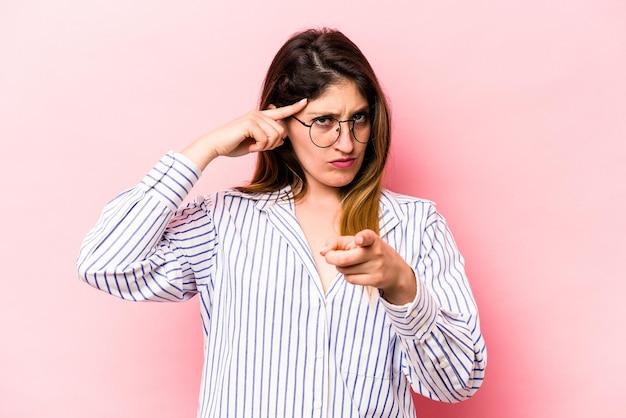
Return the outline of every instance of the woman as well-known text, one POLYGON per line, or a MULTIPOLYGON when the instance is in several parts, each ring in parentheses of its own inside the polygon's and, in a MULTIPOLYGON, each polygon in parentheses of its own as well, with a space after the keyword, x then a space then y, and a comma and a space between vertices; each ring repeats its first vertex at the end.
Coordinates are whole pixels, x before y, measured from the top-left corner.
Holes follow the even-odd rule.
POLYGON ((198 416, 275 417, 364 417, 415 416, 410 389, 433 399, 454 403, 471 397, 481 384, 487 359, 476 308, 464 271, 462 258, 445 223, 430 202, 382 190, 381 179, 390 144, 389 112, 377 78, 361 51, 340 32, 326 29, 297 33, 279 50, 267 73, 259 108, 199 138, 179 153, 168 153, 137 186, 114 199, 83 243, 78 262, 80 277, 91 285, 127 300, 182 301, 199 294, 205 341, 205 356, 198 416), (217 156, 238 156, 252 152, 258 153, 257 168, 250 185, 197 198, 193 203, 179 208, 204 169, 217 156))

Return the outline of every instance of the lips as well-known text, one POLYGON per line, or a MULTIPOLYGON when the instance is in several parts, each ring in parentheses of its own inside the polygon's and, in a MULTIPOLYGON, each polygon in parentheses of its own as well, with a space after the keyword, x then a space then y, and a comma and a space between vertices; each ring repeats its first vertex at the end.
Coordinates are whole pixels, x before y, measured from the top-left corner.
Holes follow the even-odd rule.
POLYGON ((339 159, 331 161, 330 163, 333 167, 341 169, 345 169, 349 168, 355 163, 356 159, 354 158, 341 158, 343 159, 339 159))

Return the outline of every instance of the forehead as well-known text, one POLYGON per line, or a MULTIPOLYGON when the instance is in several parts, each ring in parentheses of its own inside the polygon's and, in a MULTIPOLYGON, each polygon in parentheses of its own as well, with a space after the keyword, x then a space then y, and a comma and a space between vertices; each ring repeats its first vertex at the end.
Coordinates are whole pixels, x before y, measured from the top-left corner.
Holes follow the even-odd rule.
POLYGON ((348 113, 359 111, 367 109, 369 105, 367 100, 360 91, 354 81, 343 79, 338 82, 328 85, 320 96, 310 101, 304 111, 308 113, 322 113, 334 115, 342 115, 348 113))

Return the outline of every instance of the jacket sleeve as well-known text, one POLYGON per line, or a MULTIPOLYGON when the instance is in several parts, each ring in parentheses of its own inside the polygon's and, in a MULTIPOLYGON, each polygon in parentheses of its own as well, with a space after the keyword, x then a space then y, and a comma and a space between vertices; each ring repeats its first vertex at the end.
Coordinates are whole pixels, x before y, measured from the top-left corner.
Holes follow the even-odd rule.
POLYGON ((121 194, 106 205, 99 220, 83 241, 77 261, 79 277, 91 286, 126 300, 180 301, 188 299, 196 293, 196 286, 192 271, 187 261, 186 249, 177 238, 182 229, 190 230, 195 225, 211 225, 203 221, 208 215, 202 208, 191 206, 176 212, 200 175, 200 171, 180 154, 167 153, 137 186, 121 194))
POLYGON ((417 280, 417 294, 415 300, 407 305, 395 306, 381 299, 398 338, 403 356, 401 368, 415 392, 432 399, 447 402, 459 402, 472 396, 482 384, 486 363, 486 348, 480 329, 477 307, 464 271, 464 261, 443 218, 430 204, 422 230, 414 234, 419 237, 417 257, 412 266, 417 280))

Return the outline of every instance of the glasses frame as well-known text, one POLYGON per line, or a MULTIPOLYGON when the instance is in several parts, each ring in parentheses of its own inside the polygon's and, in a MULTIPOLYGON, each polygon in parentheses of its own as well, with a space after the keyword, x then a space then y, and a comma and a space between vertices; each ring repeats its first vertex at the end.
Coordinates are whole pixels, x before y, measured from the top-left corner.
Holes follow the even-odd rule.
POLYGON ((329 116, 324 116, 324 118, 331 119, 335 121, 339 124, 338 133, 336 139, 331 143, 329 145, 323 146, 318 145, 313 139, 311 134, 313 123, 307 124, 301 120, 294 116, 291 117, 301 124, 309 129, 309 137, 312 143, 316 146, 320 148, 328 148, 334 145, 339 139, 341 135, 341 124, 347 122, 352 122, 352 124, 349 124, 349 129, 353 138, 358 142, 362 144, 367 144, 369 141, 369 137, 367 141, 362 141, 358 139, 354 131, 354 125, 357 121, 353 118, 344 120, 339 120, 329 116))

